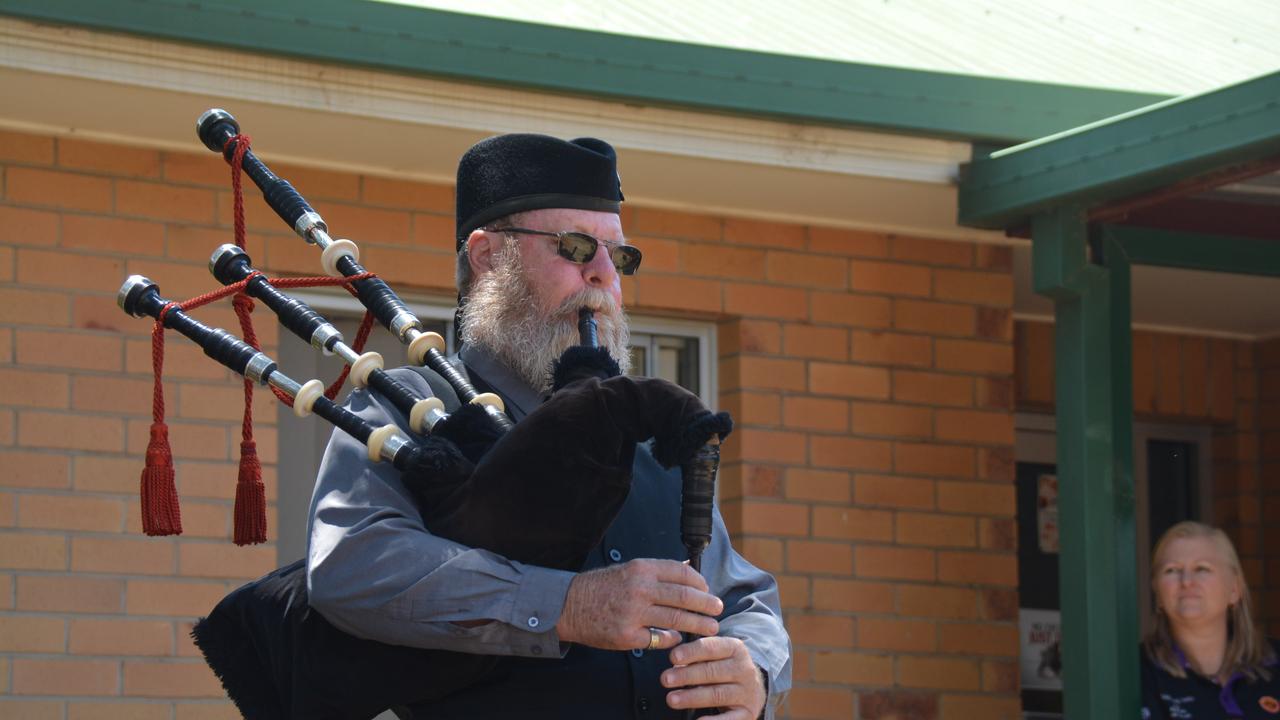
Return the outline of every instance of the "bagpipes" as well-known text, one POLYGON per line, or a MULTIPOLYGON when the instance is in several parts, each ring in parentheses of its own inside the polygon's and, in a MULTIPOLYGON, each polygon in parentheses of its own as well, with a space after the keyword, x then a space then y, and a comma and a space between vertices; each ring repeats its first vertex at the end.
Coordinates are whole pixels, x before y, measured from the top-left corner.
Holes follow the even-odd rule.
MULTIPOLYGON (((238 206, 241 168, 262 191, 267 203, 305 240, 322 248, 322 266, 367 306, 364 331, 373 317, 406 344, 412 363, 427 366, 447 382, 460 405, 450 413, 438 397, 422 398, 386 372, 377 353, 360 353, 363 331, 353 347, 313 309, 278 289, 290 282, 266 278, 239 246, 220 246, 210 261, 210 270, 226 288, 217 295, 236 294, 245 340, 199 322, 186 311, 206 297, 180 304, 163 299, 155 283, 132 275, 119 291, 118 304, 130 315, 156 318, 157 419, 142 480, 144 530, 150 535, 182 532, 171 468, 166 468, 160 378, 163 329, 174 329, 203 347, 204 353, 245 378, 247 403, 254 384, 267 386, 299 416, 316 414, 366 445, 371 462, 390 461, 417 504, 424 523, 433 534, 530 564, 578 572, 628 496, 637 444, 651 440, 653 456, 662 466, 682 468, 681 537, 695 570, 710 539, 719 444, 733 426, 727 414, 710 412, 693 393, 662 379, 623 376, 605 348, 597 347, 593 312, 585 307, 578 318, 582 345, 568 349, 554 367, 552 396, 515 425, 496 396, 479 393, 444 355, 444 339, 426 331, 389 286, 359 265, 356 244, 331 238, 323 220, 294 188, 256 159, 232 115, 217 109, 205 112, 196 124, 201 141, 232 164, 238 206), (409 419, 410 433, 394 425, 377 427, 333 401, 342 378, 326 391, 319 379, 301 383, 290 378, 254 343, 248 296, 263 302, 294 335, 347 362, 353 385, 378 391, 409 419)), ((490 656, 403 647, 357 638, 335 628, 307 604, 305 564, 300 560, 233 591, 193 627, 193 639, 245 718, 371 718, 389 707, 422 705, 484 678, 498 662, 490 656)), ((245 469, 257 461, 243 462, 237 492, 237 543, 265 541, 265 523, 241 507, 241 489, 252 499, 254 482, 245 469)), ((243 239, 243 214, 237 210, 237 239, 243 239)))

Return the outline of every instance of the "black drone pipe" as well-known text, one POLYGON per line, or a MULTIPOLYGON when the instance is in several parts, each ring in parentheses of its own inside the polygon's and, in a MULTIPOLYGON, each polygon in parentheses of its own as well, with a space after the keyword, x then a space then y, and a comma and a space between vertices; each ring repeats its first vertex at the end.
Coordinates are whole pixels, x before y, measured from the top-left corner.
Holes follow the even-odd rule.
POLYGON ((428 433, 436 422, 444 418, 443 405, 437 398, 424 398, 395 379, 382 368, 382 357, 376 353, 359 354, 344 342, 341 332, 305 302, 287 295, 274 286, 265 276, 254 268, 246 252, 234 245, 226 244, 216 249, 209 263, 211 274, 225 286, 246 280, 244 293, 261 301, 276 314, 282 325, 301 339, 327 353, 337 353, 350 367, 354 384, 359 387, 370 386, 382 393, 410 420, 410 429, 420 434, 428 433))
MULTIPOLYGON (((256 384, 270 385, 282 391, 296 403, 305 403, 305 407, 295 408, 299 414, 315 414, 367 445, 380 428, 313 391, 320 382, 300 384, 281 372, 273 359, 222 329, 205 325, 159 294, 159 286, 140 274, 129 277, 119 291, 118 303, 125 312, 136 317, 163 318, 163 325, 180 333, 200 346, 209 357, 256 384)), ((384 444, 387 459, 401 471, 412 463, 413 445, 402 441, 384 444)))
MULTIPOLYGON (((353 277, 368 272, 357 260, 358 248, 348 240, 333 240, 323 219, 290 183, 276 175, 249 149, 245 147, 242 158, 242 169, 262 191, 267 203, 300 237, 323 248, 322 261, 329 273, 343 277, 353 277)), ((470 402, 480 394, 445 357, 443 340, 433 333, 424 333, 422 323, 385 282, 376 277, 353 281, 357 296, 379 322, 409 347, 411 359, 417 364, 428 366, 448 381, 463 402, 470 402)), ((216 108, 204 112, 197 121, 197 132, 202 142, 211 150, 221 153, 228 162, 232 162, 237 150, 240 125, 230 113, 216 108)), ((501 433, 511 430, 512 422, 499 407, 484 405, 491 420, 501 433)))

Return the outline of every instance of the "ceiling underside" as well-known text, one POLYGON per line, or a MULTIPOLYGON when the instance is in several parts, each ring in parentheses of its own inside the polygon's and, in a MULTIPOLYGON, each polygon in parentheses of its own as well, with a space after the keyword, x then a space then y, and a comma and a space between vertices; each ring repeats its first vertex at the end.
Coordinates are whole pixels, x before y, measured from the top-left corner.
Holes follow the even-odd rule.
MULTIPOLYGON (((1179 332, 1192 329, 1203 334, 1252 339, 1280 336, 1280 277, 1233 274, 1151 266, 1132 265, 1132 311, 1135 324, 1151 329, 1179 332)), ((1184 197, 1146 205, 1111 220, 1117 224, 1213 235, 1229 235, 1280 244, 1280 173, 1272 172, 1184 197)), ((1032 244, 1024 239, 1015 249, 1015 310, 1023 318, 1052 319, 1053 301, 1034 292, 1031 281, 1032 244)))
MULTIPOLYGON (((1249 340, 1280 336, 1280 278, 1229 274, 1135 265, 1132 269, 1132 314, 1135 325, 1147 329, 1172 332, 1185 332, 1249 340)), ((1029 241, 1014 247, 1015 281, 1015 314, 1022 319, 1052 320, 1054 310, 1051 299, 1034 293, 1031 283, 1031 250, 1029 241)))

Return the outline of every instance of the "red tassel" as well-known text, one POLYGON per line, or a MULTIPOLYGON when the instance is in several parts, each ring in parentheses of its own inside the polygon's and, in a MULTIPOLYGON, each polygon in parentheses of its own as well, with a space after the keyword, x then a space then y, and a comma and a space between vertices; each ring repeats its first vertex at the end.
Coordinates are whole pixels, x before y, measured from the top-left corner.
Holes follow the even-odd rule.
POLYGON ((241 456, 234 511, 234 543, 241 546, 264 543, 267 539, 267 526, 265 489, 261 479, 261 467, 257 454, 255 441, 249 440, 241 443, 241 456))
POLYGON ((146 453, 146 464, 140 476, 143 532, 150 536, 178 535, 182 533, 182 528, 179 504, 174 480, 175 476, 166 425, 162 421, 151 425, 150 441, 146 453))
MULTIPOLYGON (((192 309, 235 292, 233 306, 240 321, 245 342, 258 350, 259 345, 254 332, 251 316, 254 303, 243 291, 247 280, 223 289, 195 297, 181 304, 171 303, 161 310, 153 329, 153 422, 145 467, 141 477, 142 523, 146 535, 166 535, 181 534, 182 528, 171 452, 164 418, 165 412, 162 378, 164 347, 164 318, 170 308, 192 309)), ((245 408, 242 429, 241 457, 234 510, 233 541, 240 546, 267 542, 267 528, 265 489, 261 479, 261 467, 252 433, 252 382, 245 380, 245 408)), ((231 163, 234 200, 234 220, 236 244, 243 249, 245 242, 245 228, 241 177, 243 157, 251 142, 247 135, 238 135, 227 142, 236 144, 231 163)), ((276 282, 292 287, 341 284, 355 295, 351 282, 372 276, 372 272, 346 278, 301 278, 276 282)), ((371 326, 372 317, 366 312, 355 347, 359 352, 371 326)), ((285 404, 291 404, 288 396, 273 387, 273 391, 285 404)), ((341 386, 341 380, 329 390, 331 398, 341 386)))

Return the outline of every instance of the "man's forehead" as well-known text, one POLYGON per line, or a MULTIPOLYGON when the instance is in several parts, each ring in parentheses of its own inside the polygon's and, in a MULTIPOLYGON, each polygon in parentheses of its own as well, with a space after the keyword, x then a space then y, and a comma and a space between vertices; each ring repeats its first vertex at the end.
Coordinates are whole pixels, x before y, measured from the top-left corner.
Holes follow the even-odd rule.
POLYGON ((532 226, 536 224, 535 229, 554 231, 574 230, 603 235, 605 239, 612 239, 616 236, 621 238, 622 232, 619 214, 607 212, 559 208, 526 211, 519 214, 520 223, 532 226))

